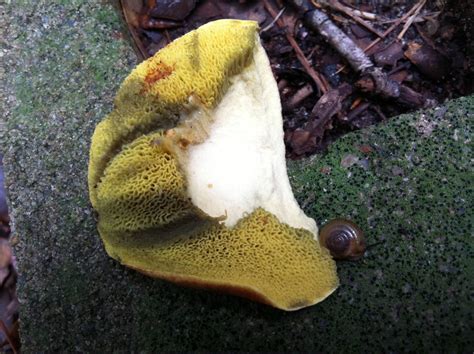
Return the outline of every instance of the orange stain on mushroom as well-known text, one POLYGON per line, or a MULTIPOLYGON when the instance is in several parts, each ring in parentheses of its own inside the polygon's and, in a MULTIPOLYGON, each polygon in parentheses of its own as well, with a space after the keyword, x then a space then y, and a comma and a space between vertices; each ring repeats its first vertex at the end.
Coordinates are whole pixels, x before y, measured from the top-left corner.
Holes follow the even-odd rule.
POLYGON ((174 68, 162 62, 157 62, 154 67, 150 70, 148 72, 144 79, 144 83, 145 87, 144 90, 147 91, 151 88, 152 85, 161 80, 166 78, 172 74, 174 70, 174 68))

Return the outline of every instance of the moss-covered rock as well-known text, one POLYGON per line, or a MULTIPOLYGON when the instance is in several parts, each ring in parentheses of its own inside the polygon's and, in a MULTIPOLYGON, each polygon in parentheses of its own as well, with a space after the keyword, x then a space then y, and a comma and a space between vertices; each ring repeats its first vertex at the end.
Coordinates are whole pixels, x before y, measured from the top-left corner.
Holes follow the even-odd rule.
POLYGON ((473 247, 472 136, 474 98, 462 98, 432 111, 404 116, 372 129, 344 137, 331 147, 326 155, 289 164, 295 191, 306 212, 320 223, 337 216, 351 217, 366 230, 368 243, 373 245, 360 263, 338 263, 341 286, 330 298, 318 305, 295 313, 286 313, 238 298, 178 287, 125 269, 106 255, 96 229, 87 194, 87 154, 93 129, 99 120, 112 109, 112 100, 119 84, 135 63, 131 48, 122 38, 118 17, 110 6, 74 1, 13 2, 4 8, 10 21, 0 26, 6 33, 1 48, 6 66, 1 97, 6 104, 4 129, 1 137, 9 200, 19 244, 15 247, 20 265, 21 333, 25 351, 164 351, 168 350, 367 351, 466 351, 474 348, 472 298, 474 279, 473 247))
POLYGON ((308 214, 317 220, 319 224, 336 217, 345 217, 356 221, 366 232, 369 248, 365 258, 357 263, 337 263, 342 285, 331 316, 337 316, 338 327, 349 333, 358 333, 359 340, 351 346, 363 350, 369 344, 384 351, 415 350, 460 350, 472 346, 472 316, 471 295, 474 272, 473 213, 472 135, 474 112, 474 97, 456 100, 431 111, 415 113, 392 120, 388 124, 345 136, 329 148, 326 155, 291 164, 290 169, 297 198, 303 203, 308 214))

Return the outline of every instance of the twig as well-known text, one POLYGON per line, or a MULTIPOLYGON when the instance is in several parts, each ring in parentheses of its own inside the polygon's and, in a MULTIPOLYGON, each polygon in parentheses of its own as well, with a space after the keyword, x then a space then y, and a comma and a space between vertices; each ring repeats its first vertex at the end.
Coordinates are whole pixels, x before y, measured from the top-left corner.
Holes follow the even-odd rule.
POLYGON ((397 37, 398 40, 401 40, 406 32, 412 24, 424 5, 426 4, 426 0, 420 0, 417 5, 414 6, 418 6, 417 7, 413 14, 410 18, 405 24, 402 30, 397 37))
POLYGON ((319 10, 314 10, 306 14, 305 21, 309 27, 316 30, 346 59, 355 71, 360 72, 365 72, 368 68, 373 67, 373 64, 361 48, 355 44, 353 40, 346 35, 342 30, 333 23, 325 13, 319 10))
MULTIPOLYGON (((417 3, 406 13, 401 17, 394 22, 386 31, 382 33, 382 37, 377 38, 366 47, 364 48, 364 52, 366 53, 392 32, 402 23, 416 11, 418 7, 418 3, 417 3)), ((336 75, 343 71, 346 67, 346 65, 344 65, 334 74, 336 75)))
POLYGON ((351 121, 359 115, 366 111, 370 106, 370 103, 366 102, 364 102, 352 110, 347 114, 347 116, 346 120, 349 122, 351 121))
POLYGON ((365 92, 376 94, 382 97, 394 99, 405 105, 416 107, 421 107, 428 103, 421 94, 413 90, 390 79, 379 67, 375 67, 371 60, 358 45, 333 23, 325 13, 319 10, 314 10, 305 14, 305 21, 308 27, 316 30, 347 60, 354 70, 364 75, 356 84, 359 89, 365 92))
MULTIPOLYGON (((330 89, 329 85, 323 77, 316 72, 306 58, 306 57, 294 38, 289 34, 285 30, 285 35, 288 41, 294 50, 298 59, 308 74, 313 80, 316 84, 320 91, 324 94, 330 89)), ((277 14, 276 12, 269 3, 268 0, 263 0, 264 5, 266 9, 272 17, 276 18, 277 14)), ((276 22, 280 28, 286 27, 280 17, 276 22)))
POLYGON ((164 30, 164 31, 167 42, 167 44, 171 43, 172 39, 171 41, 171 38, 167 29, 164 30))
POLYGON ((371 108, 381 117, 382 121, 386 121, 387 119, 386 115, 385 115, 377 105, 373 105, 371 108))
POLYGON ((379 68, 374 68, 366 74, 368 75, 358 80, 355 85, 358 89, 364 92, 378 95, 384 98, 393 99, 405 106, 417 108, 422 107, 428 107, 433 104, 421 94, 402 84, 388 78, 386 74, 382 72, 379 68))
POLYGON ((312 109, 308 122, 303 129, 299 128, 289 134, 289 139, 293 152, 297 156, 301 156, 309 152, 314 151, 318 143, 322 138, 325 130, 332 120, 332 117, 341 110, 343 100, 352 93, 352 87, 347 84, 343 84, 336 89, 332 89, 320 97, 318 101, 312 109))
POLYGON ((404 69, 408 69, 411 65, 411 63, 409 62, 405 62, 392 69, 392 70, 387 73, 388 76, 392 75, 404 69))
POLYGON ((405 14, 400 18, 382 34, 382 37, 376 39, 364 49, 364 52, 367 52, 369 50, 392 32, 403 22, 417 10, 418 6, 418 4, 416 4, 405 14))
POLYGON ((362 19, 358 16, 356 14, 353 10, 345 6, 344 6, 336 0, 331 0, 327 1, 324 1, 324 4, 326 4, 334 9, 335 9, 345 14, 364 27, 376 35, 380 38, 383 35, 378 31, 371 25, 362 19))
POLYGON ((270 24, 263 28, 260 32, 264 32, 271 28, 278 20, 282 15, 283 13, 286 9, 284 6, 277 15, 270 24))
POLYGON ((347 10, 352 12, 357 16, 364 18, 368 20, 373 20, 371 21, 377 20, 377 15, 373 13, 362 11, 350 8, 351 7, 345 7, 347 10))
POLYGON ((295 92, 293 96, 289 98, 284 106, 284 110, 290 110, 295 108, 296 107, 303 101, 313 93, 313 89, 311 85, 307 84, 295 92))

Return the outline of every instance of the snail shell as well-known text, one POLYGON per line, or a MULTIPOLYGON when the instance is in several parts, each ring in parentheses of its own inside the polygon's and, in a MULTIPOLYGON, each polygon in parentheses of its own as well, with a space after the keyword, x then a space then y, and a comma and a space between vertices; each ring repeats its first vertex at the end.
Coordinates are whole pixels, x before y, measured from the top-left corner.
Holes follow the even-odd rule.
POLYGON ((328 223, 320 230, 319 239, 321 245, 329 250, 334 259, 347 260, 356 260, 360 258, 364 255, 366 248, 364 233, 356 224, 351 221, 343 219, 334 219, 328 223))

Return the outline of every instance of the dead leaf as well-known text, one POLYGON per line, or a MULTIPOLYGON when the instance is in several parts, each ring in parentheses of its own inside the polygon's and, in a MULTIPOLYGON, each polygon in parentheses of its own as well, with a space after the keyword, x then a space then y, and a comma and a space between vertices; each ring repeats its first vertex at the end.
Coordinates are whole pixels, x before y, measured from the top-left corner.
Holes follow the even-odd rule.
POLYGON ((396 41, 379 51, 374 55, 374 59, 379 66, 383 66, 388 65, 395 66, 398 60, 402 59, 404 55, 402 45, 400 42, 396 41))
POLYGON ((434 80, 439 80, 443 78, 448 74, 449 70, 449 63, 447 59, 443 55, 426 44, 422 44, 411 42, 408 49, 404 54, 418 69, 421 73, 434 80))
POLYGON ((185 19, 191 12, 194 8, 196 4, 195 0, 157 0, 153 1, 148 1, 148 15, 151 17, 171 20, 176 21, 181 21, 185 19))

